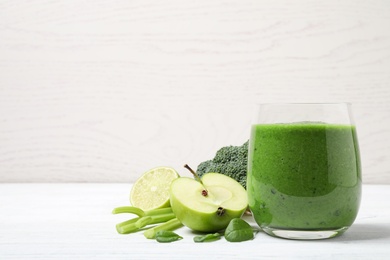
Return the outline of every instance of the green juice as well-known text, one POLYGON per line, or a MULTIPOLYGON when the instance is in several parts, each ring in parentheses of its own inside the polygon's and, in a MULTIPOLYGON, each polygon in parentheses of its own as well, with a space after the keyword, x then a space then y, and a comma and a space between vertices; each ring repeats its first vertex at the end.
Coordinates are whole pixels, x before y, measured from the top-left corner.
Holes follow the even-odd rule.
POLYGON ((253 126, 248 159, 248 173, 247 186, 250 208, 258 225, 263 228, 287 230, 305 230, 309 231, 348 228, 354 221, 357 215, 361 196, 361 167, 355 127, 350 125, 337 125, 309 122, 307 123, 275 124, 262 124, 253 126))

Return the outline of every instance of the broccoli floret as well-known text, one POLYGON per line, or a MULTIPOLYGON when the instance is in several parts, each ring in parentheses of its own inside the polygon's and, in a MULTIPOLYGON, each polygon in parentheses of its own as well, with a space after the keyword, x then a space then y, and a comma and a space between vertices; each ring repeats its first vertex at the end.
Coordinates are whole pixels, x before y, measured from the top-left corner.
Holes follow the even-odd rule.
POLYGON ((220 148, 216 153, 214 158, 211 160, 205 161, 199 164, 196 173, 201 177, 204 173, 214 172, 221 173, 230 177, 231 177, 237 181, 246 189, 247 163, 248 150, 248 146, 249 140, 242 145, 240 146, 228 146, 220 148))

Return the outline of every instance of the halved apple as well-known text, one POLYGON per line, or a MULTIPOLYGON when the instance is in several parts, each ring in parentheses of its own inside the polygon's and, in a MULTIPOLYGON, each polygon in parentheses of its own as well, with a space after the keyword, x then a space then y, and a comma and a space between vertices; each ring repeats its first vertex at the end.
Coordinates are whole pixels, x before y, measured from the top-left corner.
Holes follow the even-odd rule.
POLYGON ((170 189, 170 202, 173 212, 180 221, 184 225, 195 231, 208 232, 215 232, 226 228, 231 219, 241 217, 247 208, 248 203, 247 192, 237 181, 225 175, 218 173, 207 173, 202 177, 200 182, 188 177, 183 177, 173 180, 170 189))

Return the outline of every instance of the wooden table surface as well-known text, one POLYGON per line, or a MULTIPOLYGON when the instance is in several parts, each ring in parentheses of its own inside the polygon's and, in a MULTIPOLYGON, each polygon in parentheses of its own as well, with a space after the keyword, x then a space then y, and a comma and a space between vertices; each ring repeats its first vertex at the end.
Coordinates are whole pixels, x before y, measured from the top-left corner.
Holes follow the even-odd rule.
MULTIPOLYGON (((309 259, 389 259, 390 251, 390 185, 364 185, 362 202, 359 214, 353 226, 344 235, 332 239, 317 241, 298 241, 273 238, 261 232, 257 233, 255 240, 239 243, 230 243, 222 239, 216 242, 200 244, 192 241, 194 234, 186 226, 175 231, 183 236, 182 240, 168 244, 163 244, 144 238, 142 232, 128 235, 119 235, 115 229, 115 224, 130 218, 128 214, 111 215, 111 210, 115 207, 129 204, 128 199, 131 184, 26 184, 10 184, 0 184, 0 259, 206 259, 266 259, 270 258, 309 259)), ((246 217, 247 221, 256 226, 251 217, 246 217)))

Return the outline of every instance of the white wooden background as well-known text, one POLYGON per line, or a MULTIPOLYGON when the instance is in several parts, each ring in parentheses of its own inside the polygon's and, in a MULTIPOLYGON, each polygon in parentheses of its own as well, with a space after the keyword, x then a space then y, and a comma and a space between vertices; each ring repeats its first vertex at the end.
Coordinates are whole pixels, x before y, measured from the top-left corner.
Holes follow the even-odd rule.
POLYGON ((325 1, 303 0, 193 0, 128 0, 124 1, 82 0, 53 1, 45 0, 0 0, 0 182, 132 182, 144 171, 159 165, 173 166, 183 175, 187 174, 182 167, 185 162, 195 167, 199 162, 211 158, 219 147, 232 144, 239 145, 248 139, 250 126, 255 110, 255 104, 262 102, 351 102, 359 135, 365 183, 390 183, 390 0, 331 0, 325 1))

